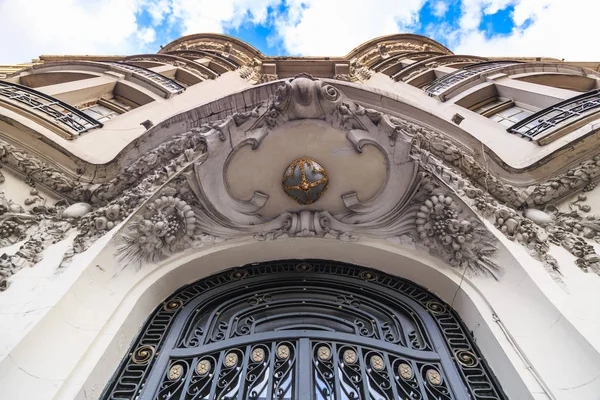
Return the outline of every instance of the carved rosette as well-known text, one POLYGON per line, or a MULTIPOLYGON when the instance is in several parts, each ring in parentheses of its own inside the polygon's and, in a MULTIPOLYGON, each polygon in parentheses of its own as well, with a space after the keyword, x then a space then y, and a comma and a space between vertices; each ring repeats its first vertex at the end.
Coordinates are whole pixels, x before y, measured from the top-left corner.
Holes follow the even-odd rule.
POLYGON ((460 209, 452 197, 442 194, 433 195, 424 201, 416 215, 416 228, 419 236, 425 245, 438 248, 446 255, 451 265, 464 267, 474 272, 485 273, 496 277, 501 268, 490 258, 496 250, 486 229, 478 221, 460 216, 460 209))
POLYGON ((196 218, 193 210, 185 201, 171 196, 162 196, 148 203, 141 219, 133 222, 129 227, 127 233, 123 235, 124 245, 120 249, 120 257, 126 257, 130 260, 137 260, 158 261, 171 254, 189 246, 196 227, 196 218))

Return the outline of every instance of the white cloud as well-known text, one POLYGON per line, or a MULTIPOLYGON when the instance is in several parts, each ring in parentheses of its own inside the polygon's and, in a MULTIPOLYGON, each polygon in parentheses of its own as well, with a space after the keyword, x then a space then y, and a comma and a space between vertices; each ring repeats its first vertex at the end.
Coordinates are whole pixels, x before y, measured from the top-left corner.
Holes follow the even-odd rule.
POLYGON ((433 15, 439 18, 442 18, 447 12, 449 8, 449 4, 444 1, 440 0, 436 2, 435 2, 432 7, 433 15))
POLYGON ((418 22, 418 13, 426 0, 347 0, 342 3, 331 1, 307 0, 288 0, 289 9, 287 15, 281 15, 276 18, 275 25, 277 37, 282 41, 285 48, 292 54, 313 55, 345 55, 352 49, 362 43, 378 36, 405 31, 418 22))
POLYGON ((146 27, 139 29, 136 33, 136 37, 142 44, 146 44, 154 42, 156 37, 156 33, 154 29, 150 27, 146 27))
POLYGON ((171 14, 172 10, 171 4, 171 0, 147 0, 145 9, 151 17, 152 21, 152 25, 158 25, 162 23, 167 16, 167 15, 171 14))
MULTIPOLYGON (((343 4, 330 0, 286 0, 287 11, 269 14, 269 8, 276 9, 284 0, 10 0, 0 0, 0 37, 4 38, 0 55, 0 63, 25 62, 42 54, 132 54, 149 51, 149 45, 160 39, 162 45, 181 35, 202 32, 222 32, 229 28, 236 28, 248 21, 257 24, 271 24, 273 31, 267 41, 295 55, 344 55, 359 44, 378 36, 414 30, 420 28, 419 11, 427 0, 346 0, 343 4), (142 10, 149 14, 150 26, 141 26, 139 20, 142 10), (173 38, 165 37, 165 28, 173 38)), ((458 5, 456 0, 433 0, 432 11, 435 15, 447 15, 448 7, 461 7, 459 21, 452 23, 432 24, 424 27, 427 34, 444 41, 457 53, 498 56, 546 56, 576 60, 589 60, 600 59, 600 48, 588 45, 596 36, 596 19, 600 12, 600 2, 586 0, 464 0, 458 5), (515 11, 510 14, 515 26, 510 34, 488 38, 479 28, 483 17, 504 9, 512 5, 515 11)))
POLYGON ((135 34, 138 28, 135 15, 140 3, 139 0, 95 0, 91 1, 79 0, 1 0, 0 5, 0 35, 3 39, 0 55, 0 63, 26 62, 42 54, 126 54, 138 46, 136 40, 126 40, 135 34))
POLYGON ((182 31, 183 35, 202 32, 223 32, 226 27, 237 28, 245 20, 258 24, 266 22, 268 14, 267 7, 277 5, 282 0, 172 0, 171 6, 172 12, 170 18, 172 23, 176 23, 180 22, 182 25, 182 31))
MULTIPOLYGON (((590 45, 597 34, 597 17, 600 13, 600 2, 584 0, 518 0, 514 5, 512 16, 516 26, 509 35, 494 37, 490 39, 486 38, 484 34, 476 29, 466 29, 459 33, 452 46, 455 53, 495 56, 532 56, 552 57, 574 61, 600 60, 600 49, 596 46, 590 45)), ((495 8, 490 5, 490 1, 474 0, 484 12, 494 12, 503 7, 500 0, 496 2, 495 8)))

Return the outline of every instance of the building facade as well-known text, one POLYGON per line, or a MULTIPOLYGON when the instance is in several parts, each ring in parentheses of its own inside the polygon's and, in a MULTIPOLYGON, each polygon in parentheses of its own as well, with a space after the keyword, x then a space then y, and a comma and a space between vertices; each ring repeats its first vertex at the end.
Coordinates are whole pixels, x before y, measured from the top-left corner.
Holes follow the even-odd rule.
POLYGON ((28 65, 0 66, 0 241, 0 398, 12 399, 598 399, 600 391, 600 216, 595 215, 600 199, 596 181, 600 173, 600 63, 571 63, 548 58, 506 59, 457 55, 433 40, 418 35, 400 34, 372 39, 342 57, 268 57, 238 39, 215 33, 183 36, 154 54, 127 56, 42 56, 28 65))

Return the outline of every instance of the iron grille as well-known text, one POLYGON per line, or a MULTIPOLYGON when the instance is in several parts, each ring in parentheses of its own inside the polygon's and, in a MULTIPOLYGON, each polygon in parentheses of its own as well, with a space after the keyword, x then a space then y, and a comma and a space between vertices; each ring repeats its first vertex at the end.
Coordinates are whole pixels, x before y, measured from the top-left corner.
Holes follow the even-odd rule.
POLYGON ((221 273, 180 289, 157 308, 145 325, 101 398, 115 400, 279 399, 388 399, 406 398, 426 400, 501 399, 505 397, 467 331, 451 308, 426 290, 407 281, 374 271, 346 264, 314 260, 292 260, 250 265, 221 273))
POLYGON ((548 136, 557 131, 557 126, 563 124, 574 123, 588 116, 597 112, 600 107, 600 90, 596 89, 589 92, 579 95, 556 104, 540 111, 528 117, 508 128, 507 131, 514 134, 518 134, 531 140, 539 140, 548 136))
POLYGON ((448 74, 435 80, 428 85, 424 86, 423 90, 428 93, 429 96, 438 96, 444 93, 448 89, 457 85, 465 81, 470 78, 492 70, 511 65, 516 64, 516 62, 510 62, 486 62, 464 67, 454 72, 448 74))
POLYGON ((52 118, 52 120, 60 126, 76 133, 80 134, 94 128, 101 128, 103 124, 76 108, 53 97, 40 92, 28 87, 9 82, 0 81, 0 96, 7 98, 26 106, 28 111, 38 112, 42 113, 52 118))
POLYGON ((178 94, 185 91, 185 87, 175 81, 148 69, 133 65, 121 62, 104 62, 118 69, 125 70, 144 77, 159 85, 170 93, 174 94, 178 94))

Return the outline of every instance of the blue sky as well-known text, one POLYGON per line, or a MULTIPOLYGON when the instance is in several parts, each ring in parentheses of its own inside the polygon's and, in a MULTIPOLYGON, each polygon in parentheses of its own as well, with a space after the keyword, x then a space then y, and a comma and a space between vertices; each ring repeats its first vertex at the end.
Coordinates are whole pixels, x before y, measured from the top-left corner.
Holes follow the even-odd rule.
POLYGON ((29 0, 0 0, 0 35, 17 39, 3 42, 0 63, 26 62, 42 54, 126 54, 155 53, 161 46, 186 34, 206 32, 219 32, 237 37, 249 43, 267 55, 344 55, 356 46, 376 36, 402 32, 415 33, 431 37, 457 53, 496 56, 542 56, 580 60, 600 60, 600 50, 587 45, 581 38, 595 37, 596 15, 600 15, 600 2, 588 0, 296 0, 29 0))

